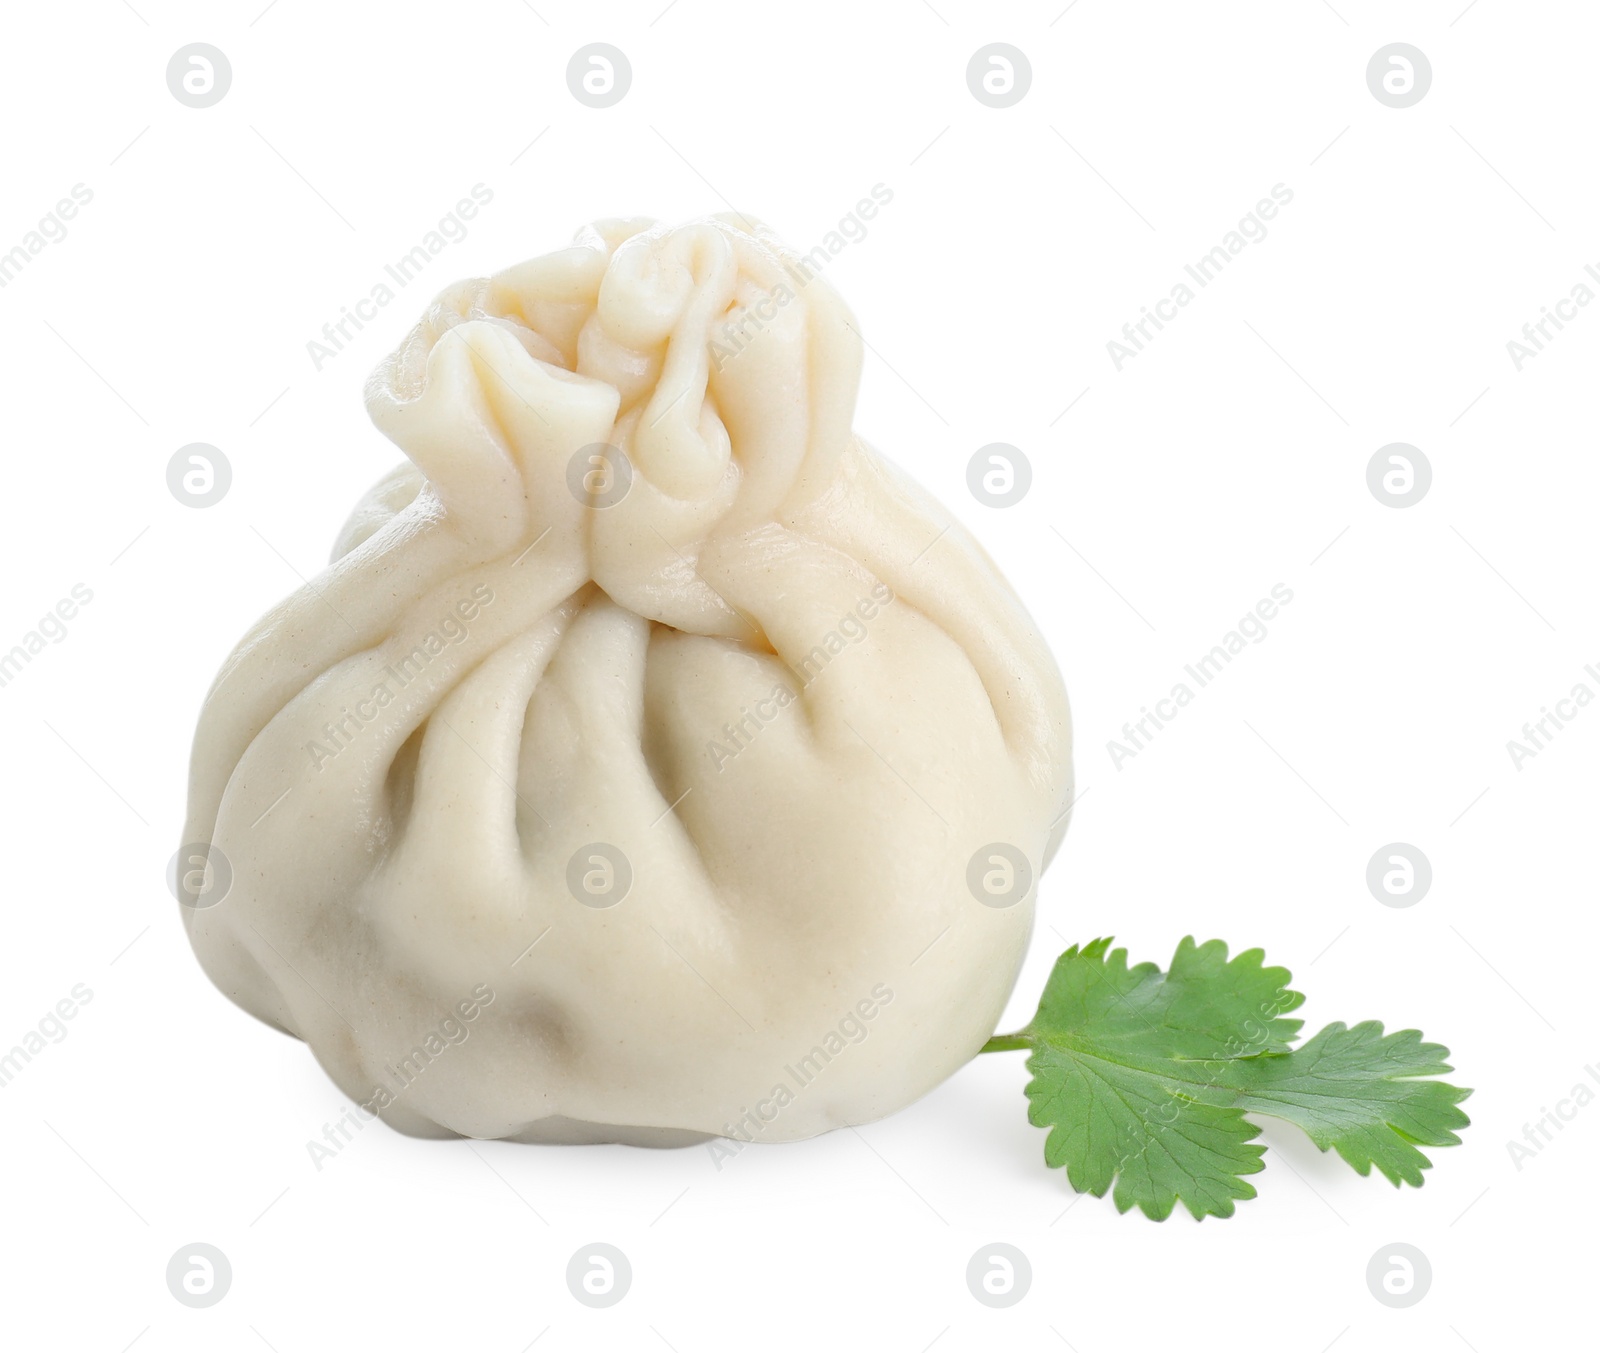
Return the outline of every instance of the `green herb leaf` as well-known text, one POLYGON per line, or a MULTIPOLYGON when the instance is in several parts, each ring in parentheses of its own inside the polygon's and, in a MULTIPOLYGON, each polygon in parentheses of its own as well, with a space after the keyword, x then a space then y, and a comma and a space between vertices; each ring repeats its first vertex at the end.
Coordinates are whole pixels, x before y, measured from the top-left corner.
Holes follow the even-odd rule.
POLYGON ((1232 1215, 1235 1201, 1256 1196, 1244 1177, 1262 1169, 1263 1147, 1245 1113, 1278 1117, 1299 1125, 1323 1151, 1332 1148, 1363 1176, 1375 1165, 1391 1182, 1420 1185, 1430 1162, 1417 1147, 1455 1144, 1468 1116, 1455 1106, 1471 1092, 1423 1077, 1449 1071, 1446 1049, 1409 1030, 1384 1036, 1381 1024, 1330 1025, 1298 1049, 1291 1047, 1303 1021, 1284 1017, 1303 1002, 1286 969, 1263 966, 1263 952, 1254 948, 1229 959, 1225 944, 1183 939, 1166 974, 1150 962, 1129 968, 1125 949, 1112 950, 1109 938, 1070 948, 1057 960, 1033 1021, 1016 1034, 992 1038, 983 1051, 1027 1048, 1029 1121, 1047 1129, 1046 1164, 1064 1168, 1072 1187, 1102 1197, 1109 1189, 1120 1212, 1137 1206, 1151 1219, 1164 1220, 1180 1201, 1195 1217, 1232 1215))
POLYGON ((1381 1023, 1370 1020, 1350 1028, 1334 1022, 1288 1056, 1252 1059, 1228 1068, 1227 1083, 1236 1090, 1235 1106, 1243 1111, 1284 1119, 1302 1128, 1322 1151, 1332 1148, 1363 1177, 1374 1166, 1397 1187, 1404 1181, 1420 1188, 1431 1162, 1417 1147, 1460 1144, 1455 1130, 1469 1125, 1469 1117, 1456 1106, 1472 1092, 1441 1081, 1414 1079, 1450 1072, 1447 1047, 1425 1042, 1415 1029, 1385 1035, 1381 1023))

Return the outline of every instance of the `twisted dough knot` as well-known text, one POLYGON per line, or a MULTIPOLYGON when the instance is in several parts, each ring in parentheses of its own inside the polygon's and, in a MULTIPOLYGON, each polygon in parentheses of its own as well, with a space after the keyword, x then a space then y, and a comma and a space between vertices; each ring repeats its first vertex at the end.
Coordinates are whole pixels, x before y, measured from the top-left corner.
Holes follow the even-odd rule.
POLYGON ((542 538, 542 552, 575 551, 592 579, 629 610, 689 632, 748 638, 748 625, 696 572, 706 541, 786 517, 823 491, 847 446, 860 366, 860 343, 847 310, 826 283, 812 282, 797 255, 759 225, 727 215, 672 228, 639 220, 601 222, 581 230, 573 247, 447 290, 367 384, 367 405, 375 424, 409 456, 417 471, 397 482, 396 498, 427 483, 450 523, 488 559, 542 538), (595 495, 618 474, 627 482, 620 502, 595 495), (732 358, 712 357, 730 335, 739 346, 732 358))

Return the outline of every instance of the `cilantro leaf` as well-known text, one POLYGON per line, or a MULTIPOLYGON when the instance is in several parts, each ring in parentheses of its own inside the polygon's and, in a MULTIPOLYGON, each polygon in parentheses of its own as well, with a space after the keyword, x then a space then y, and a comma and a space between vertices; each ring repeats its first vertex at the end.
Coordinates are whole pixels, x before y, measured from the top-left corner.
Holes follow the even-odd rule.
POLYGON ((1064 1168, 1072 1188, 1101 1197, 1115 1183, 1114 1202, 1121 1213, 1136 1205, 1152 1220, 1164 1220, 1179 1200, 1197 1217, 1232 1215, 1235 1200, 1253 1198, 1257 1193, 1242 1177, 1260 1171, 1265 1148, 1250 1141, 1259 1131, 1238 1112, 1187 1097, 1175 1084, 1153 1073, 1121 1065, 1081 1048, 1067 1049, 1043 1040, 1027 1061, 1033 1077, 1027 1088, 1030 1122, 1050 1129, 1045 1146, 1046 1164, 1064 1168))
POLYGON ((1332 1148, 1363 1177, 1374 1166, 1397 1187, 1404 1181, 1420 1188, 1430 1161, 1417 1146, 1456 1145, 1461 1141, 1455 1130, 1471 1121, 1457 1105, 1472 1092, 1440 1081, 1415 1079, 1451 1071, 1445 1046, 1423 1042, 1419 1031, 1405 1030, 1385 1036, 1381 1023, 1370 1021, 1348 1028, 1342 1023, 1331 1024, 1289 1056, 1253 1059, 1228 1068, 1227 1081, 1238 1091, 1234 1103, 1241 1110, 1288 1120, 1303 1129, 1323 1152, 1332 1148))
POLYGON ((1150 1219, 1165 1220, 1179 1201, 1197 1218, 1232 1215, 1236 1201, 1256 1196, 1244 1177, 1263 1168, 1257 1129, 1246 1112, 1283 1118, 1301 1127, 1322 1150, 1334 1149, 1363 1176, 1375 1165, 1391 1182, 1419 1184, 1430 1163, 1418 1146, 1455 1144, 1468 1119, 1456 1105, 1471 1092, 1423 1077, 1448 1071, 1447 1050, 1410 1030, 1384 1036, 1381 1024, 1330 1025, 1298 1049, 1291 1047, 1303 1021, 1284 1017, 1305 999, 1288 988, 1288 970, 1264 966, 1259 948, 1229 958, 1225 944, 1184 938, 1165 974, 1153 963, 1128 967, 1126 949, 1112 950, 1109 937, 1070 948, 1057 960, 1033 1020, 1021 1032, 991 1039, 983 1051, 1027 1049, 1029 1118, 1047 1129, 1046 1165, 1064 1168, 1073 1188, 1102 1196, 1110 1190, 1120 1212, 1138 1206, 1150 1219))

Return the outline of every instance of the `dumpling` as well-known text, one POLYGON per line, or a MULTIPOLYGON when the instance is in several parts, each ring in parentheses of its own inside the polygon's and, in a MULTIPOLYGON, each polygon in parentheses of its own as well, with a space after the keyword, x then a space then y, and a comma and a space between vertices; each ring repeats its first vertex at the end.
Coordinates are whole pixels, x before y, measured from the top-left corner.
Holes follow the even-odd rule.
POLYGON ((265 616, 234 650, 207 696, 194 742, 185 841, 231 870, 231 883, 184 899, 189 936, 206 973, 244 1010, 306 1041, 334 1081, 366 1112, 412 1135, 673 1145, 724 1135, 774 1143, 876 1119, 920 1097, 977 1052, 1000 1018, 1030 935, 1036 880, 1061 841, 1071 789, 1069 718, 1061 676, 1030 618, 990 560, 948 512, 851 432, 862 350, 851 314, 805 260, 742 215, 668 227, 639 220, 597 222, 566 249, 446 290, 366 387, 372 420, 410 459, 369 491, 340 532, 328 570, 265 616))

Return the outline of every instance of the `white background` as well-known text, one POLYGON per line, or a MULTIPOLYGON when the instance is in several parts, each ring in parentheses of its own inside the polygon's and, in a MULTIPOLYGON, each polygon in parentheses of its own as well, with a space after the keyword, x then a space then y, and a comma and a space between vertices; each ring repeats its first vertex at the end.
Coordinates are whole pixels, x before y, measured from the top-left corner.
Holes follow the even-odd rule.
POLYGON ((94 599, 0 695, 8 923, 0 956, 0 1047, 19 1039, 79 982, 94 999, 0 1095, 5 1342, 49 1349, 600 1349, 1078 1349, 1186 1347, 1513 1349, 1591 1338, 1598 1104, 1518 1168, 1506 1146, 1600 1063, 1593 975, 1596 706, 1517 770, 1505 745, 1600 660, 1593 602, 1597 305, 1517 371, 1505 345, 1600 262, 1600 203, 1592 173, 1600 24, 1586 5, 1290 0, 1251 4, 712 3, 345 4, 94 2, 7 7, 0 76, 5 142, 0 251, 82 182, 94 201, 0 293, 7 432, 0 650, 81 583, 94 599), (807 249, 880 181, 895 199, 829 270, 870 342, 857 427, 952 506, 993 553, 1048 634, 1072 692, 1082 798, 1066 847, 1042 885, 1039 931, 1005 1023, 1024 1023, 1060 948, 1105 933, 1163 963, 1184 933, 1258 946, 1294 971, 1309 1025, 1374 1017, 1448 1043, 1474 1124, 1416 1191, 1361 1177, 1274 1124, 1259 1196, 1229 1220, 1152 1222, 1071 1192, 1026 1121, 1021 1055, 987 1056, 893 1119, 798 1145, 750 1149, 719 1173, 703 1147, 671 1152, 410 1141, 376 1124, 319 1173, 304 1145, 345 1107, 306 1049, 234 1009, 201 975, 162 879, 181 826, 188 741, 203 692, 237 635, 320 564, 351 501, 396 458, 362 413, 362 380, 445 283, 560 247, 589 218, 638 212, 673 219, 739 206, 807 249), (1134 759, 1115 769, 1105 744, 1278 582, 1295 593, 1270 630, 1134 759), (320 372, 305 347, 479 181, 495 194, 467 235, 320 372), (1105 345, 1280 182, 1294 198, 1247 251, 1120 372, 1105 345), (620 1306, 589 1311, 566 1291, 567 1257, 599 1239, 630 1255, 635 1284, 620 1306), (1002 1240, 1031 1256, 1033 1290, 1004 1312, 978 1305, 963 1278, 974 1249, 1002 1240), (981 507, 966 490, 967 459, 993 440, 1025 450, 1034 488, 1010 510, 981 507), (167 1258, 195 1240, 221 1247, 235 1276, 219 1306, 190 1311, 167 1292, 167 1258), (1363 879, 1371 854, 1392 840, 1421 847, 1436 877, 1420 905, 1380 907, 1363 879), (634 67, 629 95, 599 112, 568 93, 567 58, 591 40, 621 47, 634 67), (180 506, 164 480, 174 450, 200 440, 226 452, 235 482, 215 508, 180 506), (971 53, 1001 40, 1029 55, 1033 86, 1010 110, 981 106, 964 81, 971 53), (1420 1305, 1392 1311, 1367 1291, 1368 1258, 1396 1240, 1426 1252, 1434 1282, 1420 1305), (233 86, 211 109, 182 107, 165 85, 167 58, 197 40, 229 55, 233 86), (1394 440, 1422 448, 1435 478, 1422 503, 1396 511, 1368 492, 1367 461, 1394 440), (1386 108, 1366 87, 1368 57, 1399 40, 1428 54, 1433 86, 1413 108, 1386 108))

